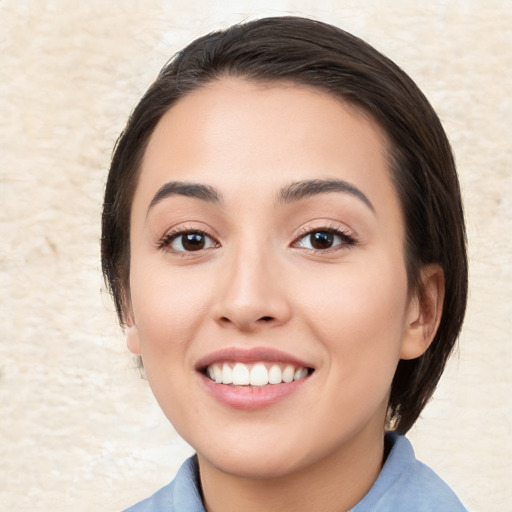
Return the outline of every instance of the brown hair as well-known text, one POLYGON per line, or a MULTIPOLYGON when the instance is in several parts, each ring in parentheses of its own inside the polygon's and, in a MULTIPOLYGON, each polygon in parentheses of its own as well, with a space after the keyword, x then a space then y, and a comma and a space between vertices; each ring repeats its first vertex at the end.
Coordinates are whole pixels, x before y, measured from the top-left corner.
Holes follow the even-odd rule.
POLYGON ((254 81, 288 81, 320 88, 368 113, 381 126, 388 138, 392 176, 402 207, 405 225, 405 257, 410 290, 417 290, 421 266, 431 263, 440 264, 445 276, 445 297, 440 325, 430 348, 419 359, 399 361, 393 381, 387 417, 395 430, 403 434, 412 426, 434 391, 458 336, 465 312, 467 293, 467 262, 464 218, 458 180, 451 148, 437 115, 418 87, 397 65, 360 39, 336 27, 320 22, 298 17, 276 17, 248 22, 198 38, 176 55, 167 63, 134 110, 115 147, 106 188, 102 221, 102 266, 105 280, 112 294, 121 325, 125 323, 125 314, 129 307, 130 211, 142 159, 151 134, 161 118, 178 100, 194 90, 224 76, 235 76, 254 81))

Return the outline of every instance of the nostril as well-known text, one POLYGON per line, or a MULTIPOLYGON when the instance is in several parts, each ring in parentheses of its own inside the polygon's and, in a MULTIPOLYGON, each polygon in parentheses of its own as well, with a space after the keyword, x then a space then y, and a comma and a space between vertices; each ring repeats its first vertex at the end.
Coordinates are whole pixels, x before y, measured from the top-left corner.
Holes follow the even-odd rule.
POLYGON ((268 315, 261 316, 246 314, 246 315, 238 313, 231 315, 223 316, 219 316, 217 320, 218 323, 226 327, 235 327, 239 329, 249 331, 267 326, 271 327, 271 326, 279 324, 279 317, 268 315))

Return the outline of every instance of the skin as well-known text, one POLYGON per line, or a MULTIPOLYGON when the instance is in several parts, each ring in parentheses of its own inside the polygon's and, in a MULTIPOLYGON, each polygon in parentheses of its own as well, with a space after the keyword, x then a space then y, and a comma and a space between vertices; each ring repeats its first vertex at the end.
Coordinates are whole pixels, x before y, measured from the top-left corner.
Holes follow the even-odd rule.
POLYGON ((434 265, 422 270, 422 290, 412 294, 408 288, 404 258, 404 226, 400 205, 391 181, 384 134, 371 119, 326 93, 291 84, 260 84, 225 78, 182 98, 160 121, 148 144, 134 198, 131 219, 130 310, 126 337, 130 351, 142 356, 147 377, 159 404, 173 425, 198 453, 205 506, 210 512, 244 510, 337 511, 349 509, 365 495, 379 474, 384 456, 384 425, 391 382, 399 359, 419 357, 429 346, 438 324, 443 296, 442 271, 434 265), (294 392, 272 404, 254 408, 232 407, 212 397, 197 366, 201 359, 221 349, 249 349, 254 347, 276 349, 306 363, 313 371, 294 392), (310 180, 341 180, 353 188, 308 194, 302 198, 282 197, 282 190, 296 182, 310 180), (156 195, 169 182, 202 184, 215 192, 216 197, 191 197, 175 191, 156 195), (308 233, 335 229, 341 231, 329 249, 313 249, 308 233), (180 232, 203 232, 209 236, 203 249, 184 252, 180 232))

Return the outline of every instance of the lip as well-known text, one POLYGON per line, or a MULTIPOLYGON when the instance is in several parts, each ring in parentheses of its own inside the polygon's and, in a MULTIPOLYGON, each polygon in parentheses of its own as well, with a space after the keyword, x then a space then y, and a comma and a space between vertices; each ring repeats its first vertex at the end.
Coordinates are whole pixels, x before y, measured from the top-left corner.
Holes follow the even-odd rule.
POLYGON ((277 362, 310 368, 313 368, 311 364, 299 359, 284 352, 272 348, 258 347, 248 349, 232 347, 219 350, 205 356, 197 362, 196 367, 197 371, 203 371, 212 364, 219 362, 240 362, 244 363, 269 362, 277 362))
POLYGON ((213 381, 205 375, 205 370, 209 365, 220 362, 241 362, 246 364, 260 362, 278 362, 313 369, 312 365, 286 353, 272 348, 257 347, 252 349, 228 348, 213 352, 200 359, 196 366, 202 388, 217 401, 230 408, 241 410, 255 410, 265 408, 281 402, 296 393, 308 383, 312 376, 288 383, 272 384, 260 387, 248 386, 235 386, 218 383, 213 381))

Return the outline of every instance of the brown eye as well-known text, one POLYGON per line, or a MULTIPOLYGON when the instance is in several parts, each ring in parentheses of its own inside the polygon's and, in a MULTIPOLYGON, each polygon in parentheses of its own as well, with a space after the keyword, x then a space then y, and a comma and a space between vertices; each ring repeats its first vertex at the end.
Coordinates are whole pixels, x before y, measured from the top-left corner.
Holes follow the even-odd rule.
POLYGON ((182 239, 181 243, 183 248, 188 251, 194 251, 199 250, 204 248, 205 244, 205 236, 201 233, 190 233, 182 235, 182 239))
POLYGON ((179 233, 173 236, 166 245, 172 250, 176 252, 192 252, 210 248, 212 247, 216 247, 216 242, 209 236, 202 232, 196 231, 185 232, 179 233))
POLYGON ((303 236, 296 242, 296 246, 311 250, 320 251, 325 251, 327 250, 345 246, 351 246, 355 244, 355 240, 349 235, 337 230, 319 230, 312 231, 303 236))
POLYGON ((309 235, 310 239, 310 245, 315 249, 321 250, 324 249, 328 249, 332 247, 334 239, 334 235, 332 232, 322 231, 317 231, 309 235))

